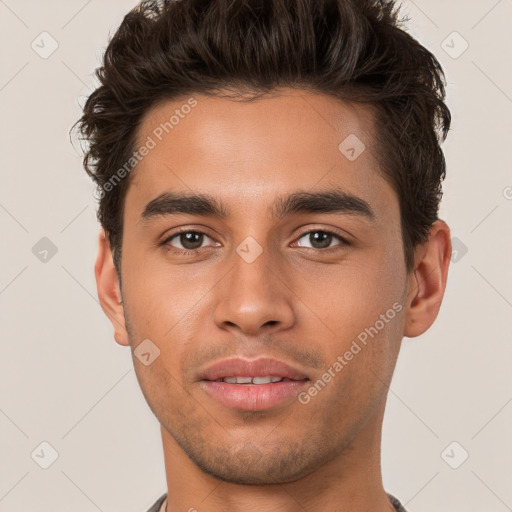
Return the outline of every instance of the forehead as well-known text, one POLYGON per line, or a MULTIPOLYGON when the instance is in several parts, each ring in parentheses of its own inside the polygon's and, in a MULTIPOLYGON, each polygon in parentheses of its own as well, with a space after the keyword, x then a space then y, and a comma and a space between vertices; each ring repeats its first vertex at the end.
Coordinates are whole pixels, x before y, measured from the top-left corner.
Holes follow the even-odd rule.
POLYGON ((378 212, 392 209, 397 204, 395 194, 380 172, 373 142, 374 118, 368 107, 347 103, 327 95, 287 89, 250 101, 245 101, 195 94, 160 103, 149 111, 142 119, 137 134, 136 148, 151 147, 132 172, 126 200, 126 208, 137 209, 139 215, 147 203, 162 193, 176 189, 216 196, 242 214, 260 208, 268 212, 268 205, 273 197, 299 190, 324 189, 332 185, 363 198, 378 212))

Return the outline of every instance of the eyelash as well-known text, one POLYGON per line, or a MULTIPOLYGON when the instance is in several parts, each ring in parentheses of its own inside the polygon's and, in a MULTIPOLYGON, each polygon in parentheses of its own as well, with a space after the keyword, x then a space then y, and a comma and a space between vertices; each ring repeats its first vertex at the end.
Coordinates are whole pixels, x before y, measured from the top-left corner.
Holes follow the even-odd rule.
MULTIPOLYGON (((174 233, 161 242, 161 244, 167 250, 177 255, 190 256, 196 255, 198 251, 206 247, 202 247, 197 249, 179 249, 169 245, 170 241, 181 234, 186 233, 202 234, 213 240, 213 238, 205 232, 200 230, 184 229, 174 233)), ((300 234, 297 239, 298 240, 311 233, 324 233, 332 236, 338 239, 341 243, 334 246, 321 249, 319 249, 304 247, 308 249, 325 252, 330 249, 334 249, 340 246, 350 246, 351 244, 347 239, 334 231, 322 229, 311 229, 313 230, 306 231, 300 234)))

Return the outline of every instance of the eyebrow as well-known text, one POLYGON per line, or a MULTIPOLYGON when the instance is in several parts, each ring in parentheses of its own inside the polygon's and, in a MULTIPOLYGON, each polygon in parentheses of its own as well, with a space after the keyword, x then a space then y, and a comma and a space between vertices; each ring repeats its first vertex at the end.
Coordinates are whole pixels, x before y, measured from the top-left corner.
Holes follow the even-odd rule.
MULTIPOLYGON (((286 196, 278 197, 270 209, 270 214, 275 218, 281 218, 295 214, 307 213, 348 214, 358 215, 375 222, 376 215, 369 203, 361 198, 340 189, 329 189, 324 191, 298 191, 286 196)), ((221 218, 222 219, 229 217, 228 211, 222 202, 207 194, 195 194, 171 192, 164 192, 145 205, 140 220, 147 221, 154 217, 181 214, 187 214, 221 218)))

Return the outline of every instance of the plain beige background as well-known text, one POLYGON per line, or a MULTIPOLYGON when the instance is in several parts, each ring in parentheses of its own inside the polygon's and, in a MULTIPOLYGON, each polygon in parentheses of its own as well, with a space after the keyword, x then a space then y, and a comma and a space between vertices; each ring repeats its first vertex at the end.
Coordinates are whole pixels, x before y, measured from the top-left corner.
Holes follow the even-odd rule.
MULTIPOLYGON (((158 423, 147 406, 135 377, 129 350, 114 343, 111 326, 97 302, 93 270, 98 229, 92 183, 82 169, 78 142, 72 147, 67 133, 80 114, 80 107, 96 83, 93 74, 108 39, 134 2, 127 0, 0 0, 0 110, 1 114, 0 261, 0 511, 19 512, 144 512, 166 488, 158 423)), ((437 323, 421 338, 405 339, 388 400, 383 439, 383 470, 385 487, 405 504, 409 512, 504 512, 512 509, 512 390, 510 372, 512 357, 512 174, 511 170, 512 78, 512 0, 408 0, 402 12, 410 14, 409 31, 440 58, 448 78, 448 100, 454 123, 445 146, 448 170, 441 216, 451 225, 455 250, 445 298, 437 323)))

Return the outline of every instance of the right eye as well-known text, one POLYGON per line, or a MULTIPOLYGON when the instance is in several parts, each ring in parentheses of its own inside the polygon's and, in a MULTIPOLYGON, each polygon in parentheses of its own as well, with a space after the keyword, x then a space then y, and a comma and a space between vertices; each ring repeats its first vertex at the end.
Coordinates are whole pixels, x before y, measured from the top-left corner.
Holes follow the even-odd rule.
POLYGON ((180 254, 196 251, 203 247, 202 245, 206 238, 212 240, 214 240, 202 231, 192 230, 183 230, 175 233, 165 239, 161 244, 167 247, 170 246, 172 250, 180 254), (174 244, 179 244, 178 246, 174 244))

